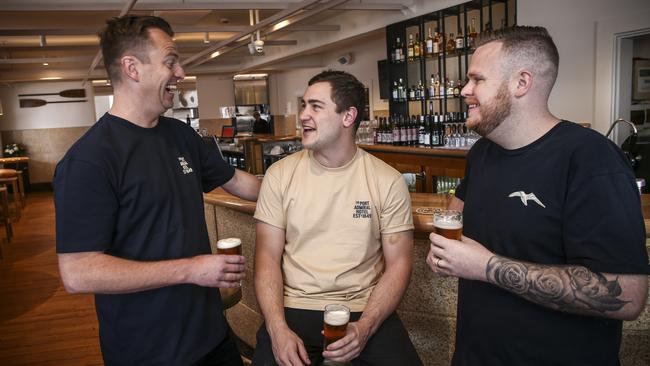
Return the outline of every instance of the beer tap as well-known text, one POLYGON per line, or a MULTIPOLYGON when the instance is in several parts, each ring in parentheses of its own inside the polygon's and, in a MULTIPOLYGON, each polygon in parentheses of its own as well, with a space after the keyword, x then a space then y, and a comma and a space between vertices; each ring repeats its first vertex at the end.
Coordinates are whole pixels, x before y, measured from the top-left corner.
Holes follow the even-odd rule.
POLYGON ((633 131, 629 138, 627 148, 623 148, 624 142, 621 147, 624 153, 630 162, 633 169, 635 169, 642 157, 639 155, 637 155, 636 143, 638 136, 638 131, 636 127, 633 123, 622 118, 617 118, 612 124, 604 137, 609 137, 616 125, 620 123, 624 123, 631 127, 633 131))

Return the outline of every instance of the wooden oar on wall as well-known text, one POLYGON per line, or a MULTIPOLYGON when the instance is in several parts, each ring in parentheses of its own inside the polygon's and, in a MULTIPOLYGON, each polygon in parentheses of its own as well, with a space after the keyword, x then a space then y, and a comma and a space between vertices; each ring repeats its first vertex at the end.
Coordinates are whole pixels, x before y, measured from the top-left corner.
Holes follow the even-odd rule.
POLYGON ((35 96, 56 95, 68 98, 82 98, 86 97, 86 90, 84 89, 70 89, 68 90, 64 90, 58 93, 54 93, 32 94, 20 94, 17 96, 22 97, 35 96))
POLYGON ((47 104, 60 103, 68 103, 85 102, 88 100, 83 100, 61 101, 47 101, 39 99, 20 99, 19 102, 21 108, 25 108, 38 107, 43 106, 47 104))

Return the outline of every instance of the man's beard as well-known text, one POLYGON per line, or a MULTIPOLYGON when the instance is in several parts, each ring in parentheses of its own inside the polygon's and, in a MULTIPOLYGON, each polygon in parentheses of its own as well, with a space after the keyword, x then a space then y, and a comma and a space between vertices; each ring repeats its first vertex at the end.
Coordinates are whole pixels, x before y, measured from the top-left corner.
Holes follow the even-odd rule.
POLYGON ((511 98, 507 87, 507 83, 503 82, 499 88, 497 94, 492 101, 487 104, 481 104, 479 107, 482 120, 475 124, 472 129, 480 135, 484 137, 488 135, 492 132, 510 115, 512 106, 511 98))

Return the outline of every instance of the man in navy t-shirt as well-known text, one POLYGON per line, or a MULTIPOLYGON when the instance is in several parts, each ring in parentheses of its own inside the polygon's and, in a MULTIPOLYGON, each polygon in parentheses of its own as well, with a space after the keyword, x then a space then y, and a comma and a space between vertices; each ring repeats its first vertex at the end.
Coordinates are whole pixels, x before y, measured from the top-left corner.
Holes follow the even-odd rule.
POLYGON ((57 233, 57 250, 62 281, 70 293, 95 293, 102 353, 106 365, 242 365, 241 360, 223 315, 218 287, 237 287, 244 275, 244 257, 234 255, 211 255, 204 214, 203 193, 220 186, 232 194, 250 200, 256 200, 260 182, 252 175, 232 168, 189 127, 181 121, 161 116, 172 104, 177 82, 185 77, 169 23, 160 18, 147 16, 126 16, 110 20, 101 35, 103 59, 114 90, 114 102, 110 110, 82 137, 74 144, 57 166, 54 181, 57 233))
POLYGON ((645 246, 645 231, 635 179, 629 163, 618 147, 598 133, 555 117, 548 110, 548 98, 557 75, 559 58, 556 46, 546 30, 540 27, 512 27, 482 34, 468 70, 468 82, 461 92, 468 106, 467 126, 483 136, 468 153, 465 177, 449 207, 464 211, 463 241, 449 240, 432 232, 427 263, 435 273, 459 277, 456 343, 452 365, 619 365, 622 320, 636 319, 644 307, 647 294, 648 259, 645 246))

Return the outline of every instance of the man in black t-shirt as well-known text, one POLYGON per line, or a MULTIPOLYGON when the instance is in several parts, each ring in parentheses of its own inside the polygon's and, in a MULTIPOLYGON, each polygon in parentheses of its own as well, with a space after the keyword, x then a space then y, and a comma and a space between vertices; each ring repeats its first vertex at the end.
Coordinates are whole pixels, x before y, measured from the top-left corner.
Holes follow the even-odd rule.
POLYGON ((645 231, 635 179, 628 162, 618 147, 598 133, 555 117, 548 110, 548 98, 557 75, 559 58, 556 46, 546 30, 540 27, 512 27, 482 34, 469 66, 467 84, 461 92, 469 108, 466 124, 485 138, 478 141, 468 153, 466 175, 449 207, 464 212, 463 241, 449 240, 432 232, 427 263, 435 273, 459 277, 456 344, 452 365, 617 365, 623 320, 636 319, 644 308, 648 286, 648 260, 645 244, 645 231))
POLYGON ((237 287, 244 275, 244 257, 234 255, 211 255, 204 214, 203 193, 220 186, 232 194, 250 200, 256 200, 260 182, 252 175, 232 168, 202 140, 194 130, 181 121, 159 116, 172 106, 176 83, 185 77, 169 24, 160 18, 147 16, 127 16, 110 20, 101 35, 103 59, 114 90, 114 102, 110 110, 83 136, 73 145, 58 165, 53 179, 57 224, 57 250, 61 276, 66 289, 73 293, 95 293, 101 347, 105 365, 243 365, 236 347, 228 332, 217 287, 237 287))

